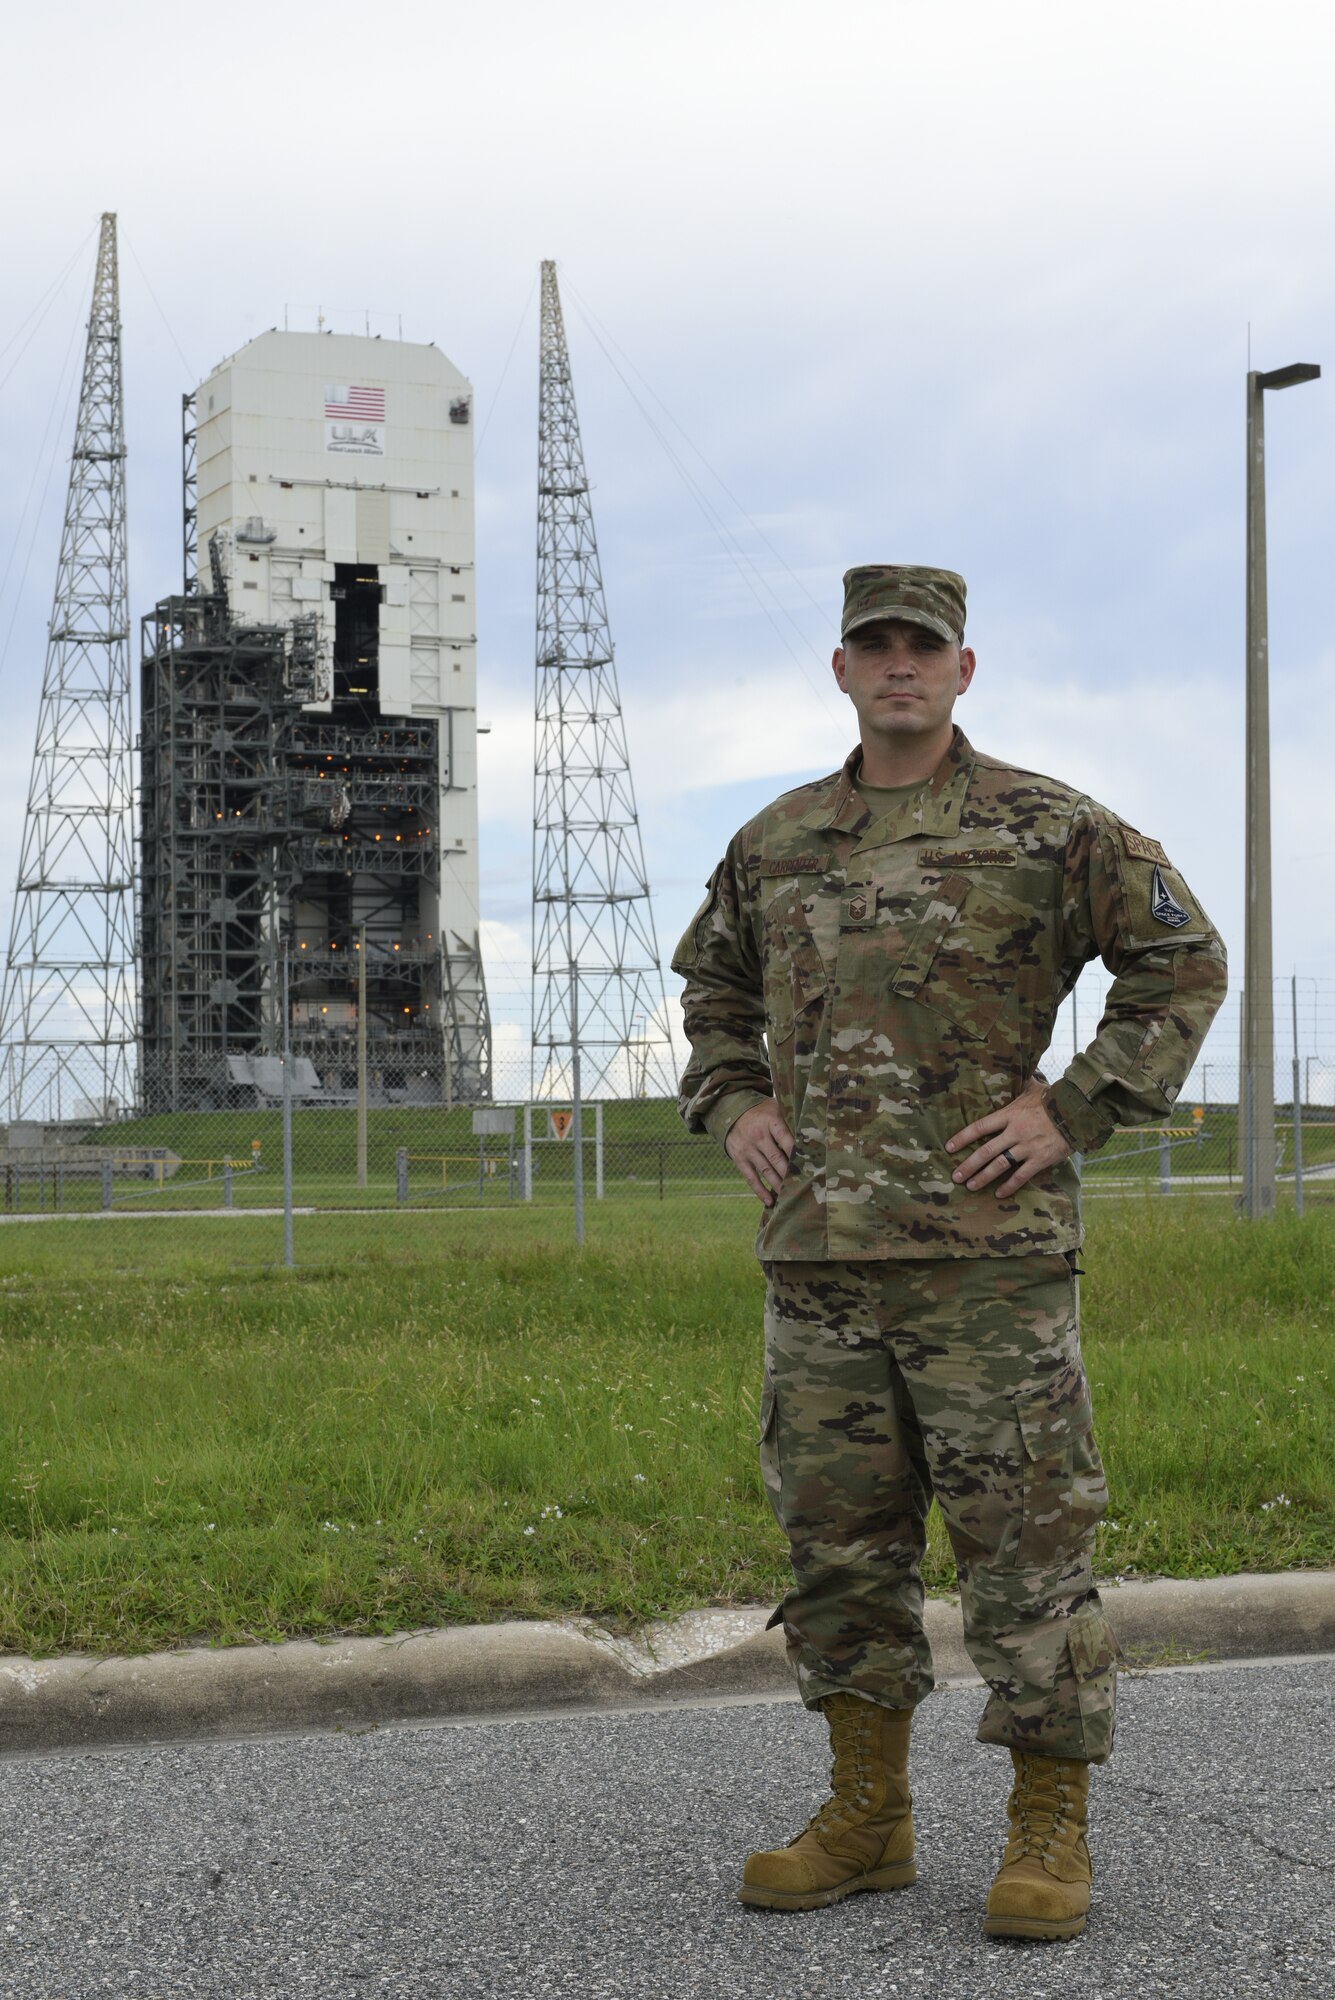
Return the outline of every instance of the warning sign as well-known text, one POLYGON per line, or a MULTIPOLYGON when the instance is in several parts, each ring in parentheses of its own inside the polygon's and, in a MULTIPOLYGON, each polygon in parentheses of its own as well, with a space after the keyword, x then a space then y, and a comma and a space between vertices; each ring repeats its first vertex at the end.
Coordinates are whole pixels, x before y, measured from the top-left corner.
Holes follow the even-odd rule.
POLYGON ((549 1121, 552 1137, 563 1140, 569 1136, 573 1123, 573 1110, 551 1110, 549 1114, 549 1121))

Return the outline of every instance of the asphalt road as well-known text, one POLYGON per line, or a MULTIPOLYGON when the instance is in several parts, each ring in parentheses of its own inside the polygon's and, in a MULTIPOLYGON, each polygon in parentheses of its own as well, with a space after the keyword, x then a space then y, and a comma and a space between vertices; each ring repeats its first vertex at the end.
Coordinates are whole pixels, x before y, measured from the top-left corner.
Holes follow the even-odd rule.
POLYGON ((802 1916, 748 1912, 732 1898, 743 1852, 794 1833, 823 1791, 824 1727, 785 1701, 0 1760, 0 1993, 28 2000, 400 1996, 605 2000, 823 2000, 823 1996, 1115 2000, 1220 2000, 1329 2000, 1335 1985, 1335 1658, 1155 1675, 1125 1682, 1118 1753, 1094 1783, 1095 1906, 1085 1937, 1067 1946, 985 1942, 979 1914, 1001 1841, 1009 1760, 972 1740, 983 1697, 977 1689, 941 1690, 920 1711, 912 1763, 922 1871, 917 1887, 802 1916))

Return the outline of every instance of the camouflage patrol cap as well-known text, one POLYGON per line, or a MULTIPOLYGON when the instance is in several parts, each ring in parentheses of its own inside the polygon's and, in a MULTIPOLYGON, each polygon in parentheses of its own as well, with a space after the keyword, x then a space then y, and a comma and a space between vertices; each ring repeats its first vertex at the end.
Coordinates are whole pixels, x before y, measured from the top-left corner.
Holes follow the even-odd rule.
POLYGON ((922 625, 943 638, 962 644, 965 624, 966 583, 960 575, 946 570, 912 565, 867 565, 848 569, 843 578, 845 594, 841 628, 841 639, 860 626, 882 619, 898 619, 922 625))

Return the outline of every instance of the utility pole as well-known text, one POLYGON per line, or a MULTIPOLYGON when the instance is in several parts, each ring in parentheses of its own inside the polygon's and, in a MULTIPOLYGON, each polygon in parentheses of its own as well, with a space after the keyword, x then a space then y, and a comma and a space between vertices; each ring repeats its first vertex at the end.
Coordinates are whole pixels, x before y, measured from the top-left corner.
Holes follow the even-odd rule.
POLYGON ((5 978, 0 996, 0 1112, 11 1120, 59 1118, 64 1106, 83 1099, 99 1119, 110 1118, 133 1102, 136 1023, 134 971, 132 786, 124 430, 116 216, 103 214, 5 978))
POLYGON ((1265 489, 1264 393, 1319 378, 1319 366, 1299 363, 1269 372, 1251 371, 1247 375, 1246 802, 1245 940, 1240 1099, 1242 1154, 1241 1213, 1249 1220, 1269 1218, 1274 1213, 1276 1179, 1270 779, 1265 489))
MULTIPOLYGON (((566 1096, 572 1091, 577 1054, 588 1058, 582 1081, 589 1098, 634 1094, 634 1018, 662 1019, 664 991, 554 262, 542 264, 541 291, 533 885, 533 1032, 531 1090, 534 1097, 566 1096)), ((665 1096, 675 1090, 669 1039, 662 1030, 654 1040, 654 1076, 665 1096)))
POLYGON ((1298 1217, 1303 1214, 1303 1147, 1301 1078, 1298 1036, 1298 1020, 1296 986, 1298 978, 1294 975, 1291 982, 1293 1045, 1292 1071, 1293 1123, 1295 1178, 1295 1206, 1298 1217))

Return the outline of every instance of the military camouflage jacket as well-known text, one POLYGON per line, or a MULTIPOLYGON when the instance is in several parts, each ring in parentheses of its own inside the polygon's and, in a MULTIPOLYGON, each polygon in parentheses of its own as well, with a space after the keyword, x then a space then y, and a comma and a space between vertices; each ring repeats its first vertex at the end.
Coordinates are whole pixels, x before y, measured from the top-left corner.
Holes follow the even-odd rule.
POLYGON ((707 1130, 721 1143, 741 1112, 773 1094, 796 1138, 792 1161, 774 1206, 762 1214, 757 1248, 764 1259, 992 1256, 1068 1250, 1081 1241, 1078 1174, 1069 1160, 1007 1199, 954 1184, 946 1139, 1015 1096, 1038 1071, 1060 1002, 1095 955, 1116 975, 1096 1037, 1045 1094, 1056 1124, 1077 1151, 1094 1151, 1116 1127, 1163 1121, 1181 1088, 1226 988, 1225 951, 1215 929, 1160 846, 1071 788, 977 754, 957 728, 950 750, 918 794, 877 818, 855 789, 860 747, 838 773, 783 795, 737 833, 675 955, 692 1055, 682 1083, 681 1111, 689 1130, 707 1130))

